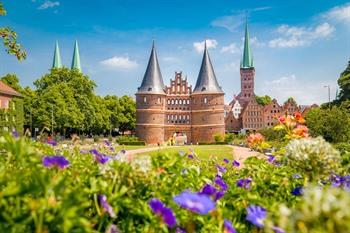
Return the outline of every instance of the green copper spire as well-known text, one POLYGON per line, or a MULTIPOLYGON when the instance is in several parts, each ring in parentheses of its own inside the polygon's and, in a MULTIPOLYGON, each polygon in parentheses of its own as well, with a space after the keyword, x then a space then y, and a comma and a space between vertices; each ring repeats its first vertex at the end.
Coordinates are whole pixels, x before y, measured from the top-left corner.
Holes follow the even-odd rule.
POLYGON ((62 68, 61 58, 59 48, 58 42, 56 41, 55 49, 54 54, 52 68, 62 68))
POLYGON ((250 48, 249 41, 249 37, 248 24, 246 20, 245 33, 244 50, 243 54, 243 58, 241 62, 241 68, 252 68, 253 66, 253 59, 250 48))
POLYGON ((72 62, 71 69, 77 69, 81 72, 82 71, 81 68, 80 57, 79 52, 78 43, 76 40, 75 43, 73 57, 72 62))

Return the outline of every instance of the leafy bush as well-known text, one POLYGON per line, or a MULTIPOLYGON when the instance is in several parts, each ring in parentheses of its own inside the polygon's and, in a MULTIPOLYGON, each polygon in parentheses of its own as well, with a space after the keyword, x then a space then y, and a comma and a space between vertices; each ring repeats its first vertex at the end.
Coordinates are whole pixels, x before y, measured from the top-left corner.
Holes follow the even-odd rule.
POLYGON ((215 134, 214 136, 214 140, 217 144, 217 142, 222 142, 223 140, 222 136, 220 135, 222 134, 215 134))
POLYGON ((260 133, 264 136, 267 141, 282 141, 285 136, 285 132, 283 131, 278 131, 273 129, 275 128, 271 127, 266 127, 268 128, 264 128, 260 130, 259 129, 259 134, 260 133))

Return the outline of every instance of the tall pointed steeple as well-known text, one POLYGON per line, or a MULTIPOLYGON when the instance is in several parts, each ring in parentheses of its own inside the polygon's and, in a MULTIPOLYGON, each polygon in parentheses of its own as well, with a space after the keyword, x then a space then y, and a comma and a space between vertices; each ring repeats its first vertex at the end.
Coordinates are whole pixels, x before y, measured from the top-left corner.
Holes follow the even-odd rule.
POLYGON ((211 61, 208 51, 206 41, 205 42, 204 49, 204 53, 200 70, 195 87, 193 93, 223 93, 222 89, 221 88, 218 83, 213 67, 211 61))
POLYGON ((71 69, 78 69, 81 73, 82 69, 81 71, 80 55, 79 52, 78 43, 76 40, 75 43, 72 62, 71 67, 71 69))
POLYGON ((56 41, 54 54, 52 68, 62 68, 61 58, 60 53, 58 42, 56 41))
POLYGON ((155 46, 153 41, 151 53, 147 67, 146 71, 143 78, 141 85, 138 89, 138 93, 160 94, 165 94, 163 80, 158 61, 155 46))
POLYGON ((246 18, 245 33, 244 46, 243 57, 241 63, 241 68, 252 68, 254 67, 253 62, 253 58, 251 52, 249 39, 250 40, 249 36, 248 25, 247 19, 246 18))

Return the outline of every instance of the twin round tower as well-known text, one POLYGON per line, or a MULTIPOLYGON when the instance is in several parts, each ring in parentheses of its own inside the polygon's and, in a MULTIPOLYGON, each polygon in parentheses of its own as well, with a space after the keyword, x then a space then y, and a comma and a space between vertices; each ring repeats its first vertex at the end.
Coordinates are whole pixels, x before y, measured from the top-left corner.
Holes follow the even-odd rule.
POLYGON ((153 44, 147 68, 140 86, 136 94, 136 136, 142 140, 149 144, 161 144, 179 135, 186 137, 185 143, 189 143, 214 142, 214 135, 219 135, 223 137, 225 132, 224 111, 224 93, 217 80, 205 41, 203 58, 194 90, 188 83, 186 78, 182 78, 182 72, 175 72, 175 78, 170 80, 170 86, 165 86, 163 80, 154 44, 153 44))

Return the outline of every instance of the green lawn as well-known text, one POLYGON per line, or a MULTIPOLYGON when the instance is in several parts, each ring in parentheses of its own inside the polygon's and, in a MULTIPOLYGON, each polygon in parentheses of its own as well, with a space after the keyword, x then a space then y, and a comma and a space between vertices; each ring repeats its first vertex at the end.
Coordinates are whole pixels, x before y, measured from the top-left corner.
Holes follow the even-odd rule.
POLYGON ((161 148, 157 150, 151 152, 141 153, 143 154, 154 155, 160 152, 173 154, 178 153, 181 151, 188 153, 191 148, 192 148, 198 157, 202 159, 207 159, 212 156, 213 157, 217 157, 218 159, 229 158, 227 159, 232 159, 233 153, 233 149, 227 146, 223 145, 197 145, 193 146, 176 146, 165 148, 161 148))
POLYGON ((131 150, 143 148, 150 148, 155 146, 150 146, 134 145, 119 145, 121 146, 116 146, 115 149, 117 151, 119 151, 123 149, 126 150, 131 150))

